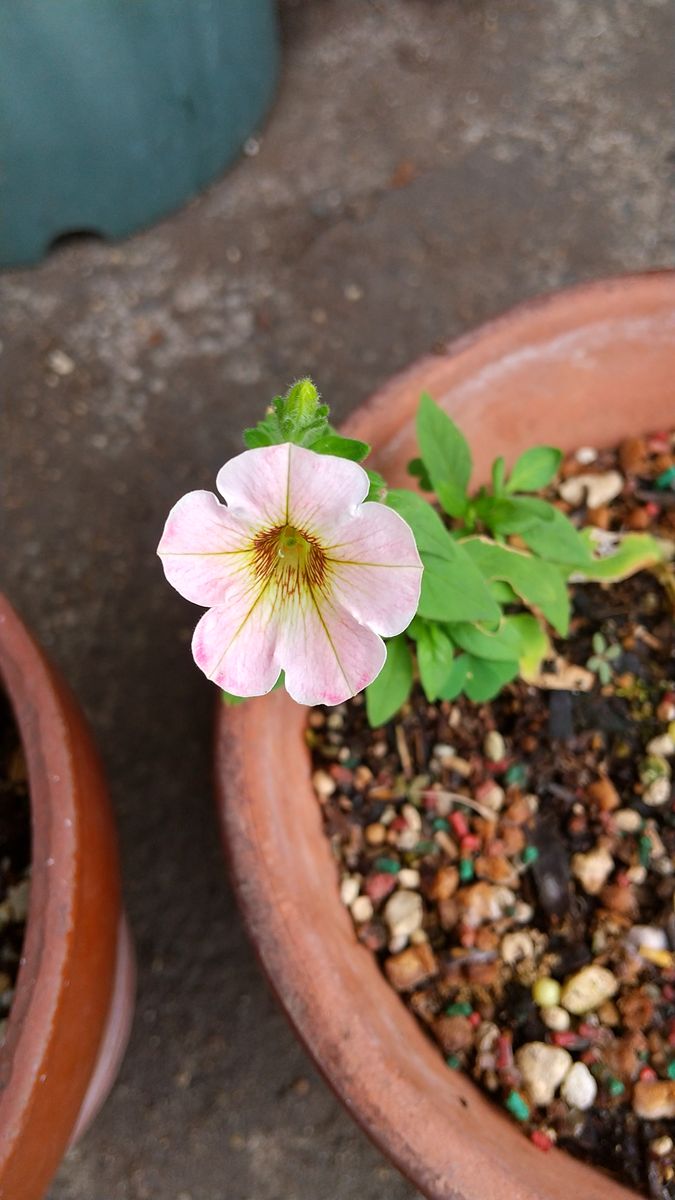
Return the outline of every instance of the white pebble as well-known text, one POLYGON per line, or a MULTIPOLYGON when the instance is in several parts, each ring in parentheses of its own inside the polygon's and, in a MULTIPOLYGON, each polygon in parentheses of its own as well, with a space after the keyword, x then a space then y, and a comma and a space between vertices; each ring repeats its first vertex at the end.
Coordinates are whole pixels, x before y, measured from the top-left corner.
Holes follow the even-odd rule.
POLYGON ((561 1092, 563 1098, 570 1107, 583 1111, 589 1109, 594 1103, 597 1093, 597 1084, 588 1067, 583 1062, 575 1062, 570 1069, 562 1083, 561 1092))
POLYGON ((414 932, 421 927, 423 919, 423 905, 422 898, 419 893, 402 889, 393 893, 385 905, 383 914, 392 938, 407 938, 414 932))
POLYGON ((670 799, 671 793, 671 780, 664 775, 652 781, 645 790, 642 797, 644 803, 651 807, 659 807, 664 804, 670 799))
POLYGON ((496 730, 492 730, 486 734, 483 744, 483 750, 487 759, 494 762, 500 762, 504 759, 506 750, 504 739, 502 735, 496 730))
POLYGON ((616 826, 621 832, 631 833, 635 833, 640 830, 643 820, 641 816, 636 810, 628 808, 622 808, 613 813, 613 819, 616 826))
POLYGON ((584 498, 589 508, 596 508, 610 503, 622 492, 624 484, 623 476, 617 471, 612 470, 605 473, 597 474, 585 473, 570 477, 559 485, 558 491, 561 498, 575 507, 583 503, 584 498))
POLYGON ((404 804, 402 808, 401 813, 409 828, 417 832, 421 831, 422 827, 422 819, 419 810, 414 806, 410 804, 404 804))
POLYGON ((364 895, 359 897, 352 903, 350 911, 354 921, 358 924, 365 923, 371 919, 374 911, 372 902, 369 897, 364 895))
POLYGON ((557 1089, 567 1075, 573 1062, 570 1053, 562 1047, 552 1046, 543 1042, 531 1042, 521 1047, 515 1054, 516 1064, 522 1075, 526 1089, 533 1103, 538 1106, 544 1106, 551 1103, 557 1089))
POLYGON ((411 829, 406 829, 399 834, 396 843, 398 848, 404 851, 413 851, 419 840, 419 833, 411 829))
POLYGON ((629 932, 626 940, 637 948, 644 947, 651 950, 664 950, 668 949, 668 940, 665 932, 662 928, 658 927, 639 925, 635 925, 629 932))
POLYGON ((666 733, 653 738, 647 745, 646 749, 648 754, 667 758, 675 755, 675 740, 667 733, 666 733))
POLYGON ((565 1009, 558 1005, 554 1005, 541 1010, 539 1014, 544 1024, 550 1029, 557 1032, 563 1032, 568 1030, 571 1022, 570 1014, 565 1009))
POLYGON ((358 896, 360 889, 360 877, 354 876, 347 876, 341 881, 340 894, 342 902, 345 906, 350 908, 358 896))
POLYGON ((579 880, 584 891, 589 895, 599 895, 614 867, 614 860, 605 846, 597 846, 587 853, 577 853, 573 855, 571 865, 572 874, 579 880))
POLYGON ((442 743, 438 743, 433 747, 432 756, 439 759, 441 762, 450 758, 454 758, 456 753, 456 748, 448 744, 442 743))
POLYGON ((534 908, 525 901, 519 900, 515 905, 513 915, 513 920, 518 924, 526 924, 531 921, 534 915, 534 908))
POLYGON ((336 784, 332 777, 325 771, 317 770, 312 777, 312 781, 315 791, 320 799, 325 799, 331 796, 336 789, 336 784))
POLYGON ((399 934, 391 938, 388 944, 388 949, 391 954, 396 954, 402 951, 407 946, 408 938, 404 935, 399 934))
POLYGON ((505 799, 505 791, 498 783, 492 783, 480 791, 479 795, 481 804, 494 812, 498 812, 502 809, 505 799))
POLYGON ((421 879, 420 872, 413 868, 402 868, 398 875, 397 879, 399 887, 413 890, 419 887, 421 879))
POLYGON ((618 988, 617 979, 609 970, 596 964, 590 964, 574 974, 565 982, 561 995, 561 1005, 574 1015, 581 1015, 596 1009, 606 1000, 614 996, 618 988))
POLYGON ((500 954, 503 961, 508 965, 513 965, 520 961, 534 958, 534 944, 529 933, 523 930, 505 934, 501 941, 500 954))
POLYGON ((587 446, 578 448, 575 453, 574 457, 577 462, 585 466, 590 465, 596 461, 598 456, 598 452, 595 448, 587 446))
POLYGON ((644 883, 647 877, 647 869, 641 864, 636 864, 628 868, 628 869, 625 873, 627 880, 632 884, 640 886, 644 883))

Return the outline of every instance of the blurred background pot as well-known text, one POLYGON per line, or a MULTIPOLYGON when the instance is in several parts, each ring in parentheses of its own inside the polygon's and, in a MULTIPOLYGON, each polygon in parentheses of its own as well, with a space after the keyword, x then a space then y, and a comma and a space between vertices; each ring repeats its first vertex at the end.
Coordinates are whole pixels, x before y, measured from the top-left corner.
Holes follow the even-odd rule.
MULTIPOLYGON (((556 1149, 546 1156, 534 1148, 515 1125, 462 1074, 448 1071, 442 1057, 383 978, 373 956, 356 941, 350 918, 339 899, 335 865, 321 823, 304 736, 307 713, 281 691, 237 707, 218 706, 216 737, 216 784, 220 817, 242 913, 268 976, 300 1037, 345 1105, 384 1152, 430 1200, 567 1200, 574 1194, 588 1200, 627 1200, 633 1193, 556 1149)), ((544 442, 569 450, 582 445, 611 446, 625 438, 672 425, 675 370, 675 273, 656 273, 588 284, 528 303, 421 361, 388 383, 346 423, 345 432, 374 444, 374 464, 394 487, 407 484, 406 462, 415 455, 414 418, 421 392, 427 390, 458 422, 474 450, 477 481, 486 479, 492 458, 503 453, 509 464, 525 447, 544 442)))
POLYGON ((31 887, 23 955, 4 1043, 0 1048, 0 1199, 5 1200, 40 1200, 66 1149, 92 1119, 111 1087, 127 1043, 133 1008, 133 957, 121 905, 116 834, 100 766, 88 731, 72 697, 6 599, 0 595, 0 677, 16 719, 26 759, 31 810, 32 848, 31 887))
POLYGON ((271 102, 278 74, 279 42, 274 0, 2 0, 0 16, 0 266, 35 263, 57 238, 79 233, 121 237, 167 213, 205 186, 237 155, 271 102))

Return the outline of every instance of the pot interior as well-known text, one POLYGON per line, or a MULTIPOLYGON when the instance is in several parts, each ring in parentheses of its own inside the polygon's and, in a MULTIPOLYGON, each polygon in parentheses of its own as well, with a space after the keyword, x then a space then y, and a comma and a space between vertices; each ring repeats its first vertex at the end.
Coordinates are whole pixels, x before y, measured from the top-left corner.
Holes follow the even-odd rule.
MULTIPOLYGON (((265 968, 296 1029, 337 1093, 370 1135, 431 1200, 567 1200, 575 1193, 587 1200, 619 1200, 635 1194, 561 1152, 542 1153, 466 1078, 449 1068, 389 986, 369 952, 356 942, 350 919, 339 898, 334 863, 322 827, 303 736, 307 715, 281 691, 238 708, 219 711, 217 754, 222 817, 241 906, 265 968)), ((414 418, 421 391, 427 391, 450 412, 468 438, 474 452, 476 484, 485 477, 491 460, 501 452, 510 461, 531 444, 548 443, 566 450, 583 445, 601 446, 672 425, 675 414, 675 276, 664 273, 585 286, 521 308, 394 378, 348 421, 346 431, 375 445, 377 465, 392 486, 407 484, 406 462, 415 455, 414 418)))

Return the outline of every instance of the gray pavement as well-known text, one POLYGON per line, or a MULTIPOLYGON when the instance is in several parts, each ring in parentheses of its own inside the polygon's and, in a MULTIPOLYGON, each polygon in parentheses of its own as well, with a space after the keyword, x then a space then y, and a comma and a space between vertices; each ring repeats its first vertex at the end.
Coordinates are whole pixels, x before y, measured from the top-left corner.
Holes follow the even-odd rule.
POLYGON ((211 690, 190 661, 189 637, 198 612, 165 586, 154 552, 165 514, 176 497, 192 487, 212 487, 217 467, 238 448, 240 431, 293 377, 310 372, 341 417, 393 372, 435 344, 525 297, 578 279, 675 263, 675 223, 669 177, 675 157, 672 86, 674 9, 668 0, 287 0, 282 9, 286 62, 276 106, 251 154, 183 212, 121 245, 82 244, 56 252, 41 268, 0 276, 0 324, 3 407, 0 469, 3 489, 2 583, 69 677, 96 731, 106 765, 121 832, 127 902, 137 942, 140 972, 137 1019, 120 1080, 95 1126, 62 1166, 49 1200, 412 1200, 416 1193, 370 1146, 320 1080, 271 999, 240 926, 222 866, 210 791, 211 690))

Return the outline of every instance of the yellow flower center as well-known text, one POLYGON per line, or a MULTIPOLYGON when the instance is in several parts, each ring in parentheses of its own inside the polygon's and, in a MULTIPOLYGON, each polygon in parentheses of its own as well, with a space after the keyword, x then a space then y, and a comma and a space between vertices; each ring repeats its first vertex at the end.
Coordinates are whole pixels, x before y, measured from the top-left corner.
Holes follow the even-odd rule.
POLYGON ((317 539, 306 531, 287 524, 264 531, 256 536, 253 543, 254 555, 254 568, 258 579, 266 585, 274 582, 284 598, 288 598, 305 588, 310 591, 321 588, 325 583, 328 566, 327 556, 317 539))

